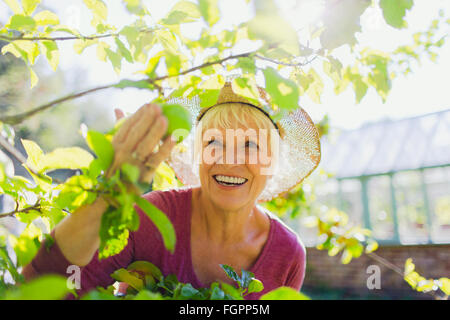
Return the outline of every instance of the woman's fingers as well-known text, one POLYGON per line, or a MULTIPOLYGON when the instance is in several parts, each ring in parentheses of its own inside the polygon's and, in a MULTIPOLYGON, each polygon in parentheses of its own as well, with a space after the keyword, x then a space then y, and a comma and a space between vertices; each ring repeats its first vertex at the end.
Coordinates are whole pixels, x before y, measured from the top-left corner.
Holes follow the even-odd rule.
POLYGON ((144 108, 145 112, 139 113, 139 119, 127 128, 127 132, 126 136, 122 139, 122 145, 121 149, 125 152, 131 154, 136 148, 140 141, 144 139, 150 129, 156 124, 155 120, 161 112, 160 108, 155 105, 144 108))
POLYGON ((165 139, 163 143, 160 147, 158 151, 149 156, 147 160, 145 165, 146 169, 142 172, 141 179, 143 181, 147 181, 147 182, 151 181, 156 170, 160 163, 169 158, 171 151, 176 144, 176 143, 170 136, 165 139))
POLYGON ((115 108, 114 111, 116 119, 116 121, 117 121, 125 117, 125 115, 123 111, 121 109, 115 108))
POLYGON ((140 159, 146 159, 153 152, 155 148, 166 132, 168 123, 166 118, 162 115, 159 115, 155 120, 153 124, 150 128, 145 137, 140 141, 139 141, 138 145, 135 150, 140 159))
POLYGON ((160 147, 157 152, 154 153, 149 156, 146 162, 149 166, 156 169, 159 165, 162 162, 168 158, 169 158, 171 152, 173 148, 176 144, 176 140, 175 142, 170 136, 165 139, 163 143, 160 147))
POLYGON ((139 133, 143 135, 152 123, 152 118, 154 114, 160 113, 160 109, 157 105, 147 104, 144 105, 135 113, 128 119, 124 123, 116 134, 114 138, 114 142, 118 144, 122 143, 129 144, 128 137, 132 131, 134 134, 133 138, 136 140, 136 134, 139 139, 139 133), (141 131, 139 132, 133 132, 136 130, 139 123, 141 131), (147 129, 143 132, 141 132, 143 128, 147 129), (148 122, 143 124, 143 120, 148 122))

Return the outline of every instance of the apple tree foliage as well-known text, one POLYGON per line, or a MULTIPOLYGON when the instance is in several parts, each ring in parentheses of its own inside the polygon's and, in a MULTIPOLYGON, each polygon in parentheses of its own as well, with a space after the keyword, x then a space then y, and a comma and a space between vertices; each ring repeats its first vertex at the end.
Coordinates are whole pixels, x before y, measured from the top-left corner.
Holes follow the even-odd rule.
MULTIPOLYGON (((18 237, 0 228, 0 298, 62 298, 67 292, 65 279, 54 276, 44 276, 15 288, 14 284, 24 282, 20 270, 32 260, 44 239, 51 244, 52 240, 47 233, 63 218, 81 206, 92 203, 99 194, 108 199, 110 206, 103 219, 100 234, 100 259, 116 254, 126 245, 129 232, 138 229, 139 221, 133 205, 138 204, 159 229, 167 249, 173 251, 176 241, 174 229, 165 214, 141 198, 142 186, 138 181, 138 168, 126 164, 108 179, 104 175, 115 155, 111 143, 115 128, 105 134, 89 130, 83 135, 91 151, 76 147, 59 148, 47 153, 31 140, 22 140, 26 158, 14 146, 14 126, 31 117, 45 116, 46 111, 63 102, 100 91, 133 88, 153 92, 156 102, 164 101, 167 97, 198 98, 202 107, 214 104, 225 81, 231 75, 233 91, 253 101, 260 99, 257 86, 263 84, 271 100, 275 119, 298 107, 303 95, 319 104, 327 83, 332 83, 336 95, 349 89, 354 92, 356 104, 360 102, 369 90, 374 90, 385 102, 396 77, 410 73, 415 64, 425 59, 435 60, 446 39, 439 31, 450 23, 443 12, 439 12, 426 30, 417 32, 407 41, 390 52, 358 43, 358 36, 361 32, 361 17, 369 8, 381 10, 385 23, 396 29, 408 28, 406 16, 414 7, 414 0, 325 0, 323 15, 299 32, 289 23, 273 0, 242 0, 254 13, 248 20, 225 28, 219 28, 222 17, 218 0, 177 1, 160 21, 153 18, 152 9, 140 0, 122 0, 122 4, 133 19, 131 23, 118 27, 110 19, 107 1, 83 0, 83 4, 90 12, 91 34, 86 34, 68 25, 41 0, 2 0, 11 13, 4 25, 0 25, 0 40, 6 42, 0 53, 21 59, 28 68, 31 88, 40 80, 34 66, 39 59, 45 59, 53 71, 57 70, 59 61, 65 56, 60 43, 70 42, 75 53, 83 55, 88 47, 94 48, 99 61, 109 64, 120 77, 124 62, 141 66, 137 77, 86 89, 30 108, 27 112, 0 115, 0 146, 25 167, 33 180, 9 173, 6 162, 0 161, 0 193, 14 200, 15 207, 12 211, 0 213, 0 219, 13 216, 27 226, 18 237), (59 169, 73 169, 79 172, 63 182, 52 178, 49 173, 59 169), (197 36, 188 36, 181 31, 188 24, 197 24, 200 28, 197 36), (344 60, 337 52, 344 47, 348 49, 344 60), (7 250, 7 242, 13 249, 13 253, 7 250)), ((365 252, 369 254, 377 248, 376 242, 370 238, 370 231, 359 227, 348 227, 346 213, 332 209, 323 216, 311 216, 310 221, 323 242, 318 246, 333 255, 342 252, 342 262, 347 263, 365 252)), ((239 284, 236 290, 216 283, 206 291, 198 290, 187 284, 180 284, 172 278, 146 279, 128 277, 128 284, 139 290, 132 297, 154 299, 164 296, 146 289, 153 287, 165 288, 166 296, 182 295, 200 298, 243 296, 247 292, 261 290, 262 285, 250 277, 244 281, 245 271, 240 276, 225 266, 224 271, 239 284)), ((295 216, 313 203, 299 185, 289 193, 266 204, 274 212, 295 216)), ((417 291, 435 291, 438 287, 447 297, 450 291, 448 278, 426 280, 415 271, 412 262, 408 260, 405 266, 404 278, 417 291)), ((153 182, 153 189, 164 188, 179 184, 170 168, 164 162, 158 169, 153 182)), ((301 298, 286 287, 270 294, 269 299, 301 298)), ((114 297, 108 289, 91 294, 91 298, 114 297)), ((328 124, 325 120, 317 125, 321 134, 326 134, 328 124)), ((112 275, 121 279, 118 274, 134 276, 125 269, 112 275)), ((297 0, 299 6, 305 0, 297 0)))

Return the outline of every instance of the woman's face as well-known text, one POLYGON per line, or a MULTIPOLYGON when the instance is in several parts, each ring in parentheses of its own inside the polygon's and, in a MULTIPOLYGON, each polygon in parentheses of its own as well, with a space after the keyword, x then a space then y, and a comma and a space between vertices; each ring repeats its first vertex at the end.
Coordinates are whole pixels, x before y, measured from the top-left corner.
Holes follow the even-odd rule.
POLYGON ((256 200, 265 187, 267 180, 271 177, 267 173, 267 169, 271 164, 271 157, 270 134, 267 129, 258 129, 253 121, 249 121, 249 127, 238 126, 237 121, 233 127, 238 129, 226 128, 203 129, 202 140, 202 160, 199 166, 199 173, 202 192, 212 201, 214 205, 224 210, 234 211, 248 206, 253 207, 256 200))

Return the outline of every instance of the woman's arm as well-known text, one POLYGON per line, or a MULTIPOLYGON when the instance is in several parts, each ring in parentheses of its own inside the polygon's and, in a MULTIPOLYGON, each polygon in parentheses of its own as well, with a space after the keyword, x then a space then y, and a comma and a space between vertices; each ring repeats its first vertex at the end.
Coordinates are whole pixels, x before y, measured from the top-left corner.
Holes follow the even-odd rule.
MULTIPOLYGON (((171 150, 175 144, 170 137, 166 138, 157 152, 153 152, 167 130, 167 119, 163 116, 159 106, 147 104, 142 107, 132 116, 124 122, 114 137, 112 142, 115 150, 114 161, 105 176, 111 176, 124 163, 129 163, 138 166, 141 170, 141 181, 151 181, 156 167, 169 156, 171 150)), ((99 232, 102 216, 109 204, 100 196, 91 204, 83 206, 68 216, 56 226, 53 232, 56 243, 61 253, 69 263, 80 266, 86 266, 92 259, 100 244, 99 232)))

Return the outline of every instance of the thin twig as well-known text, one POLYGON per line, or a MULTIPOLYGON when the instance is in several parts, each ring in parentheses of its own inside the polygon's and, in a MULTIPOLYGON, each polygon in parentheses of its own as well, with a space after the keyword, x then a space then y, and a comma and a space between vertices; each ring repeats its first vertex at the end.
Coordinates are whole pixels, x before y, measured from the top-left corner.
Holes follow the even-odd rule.
MULTIPOLYGON (((395 272, 401 276, 403 278, 405 277, 403 270, 389 261, 378 255, 372 252, 367 254, 369 257, 380 263, 389 269, 395 272)), ((439 299, 440 299, 440 296, 438 295, 433 291, 428 291, 423 293, 425 293, 431 294, 434 298, 439 299)))
POLYGON ((22 36, 11 37, 0 35, 0 40, 3 40, 11 42, 20 40, 27 41, 45 41, 43 40, 52 41, 57 41, 74 40, 81 39, 88 40, 92 40, 109 37, 118 36, 117 32, 112 34, 108 34, 93 36, 78 36, 56 37, 20 37, 22 36))
POLYGON ((315 55, 314 57, 307 61, 302 63, 301 62, 297 63, 292 63, 284 62, 276 60, 259 55, 255 54, 254 57, 258 59, 267 61, 272 63, 286 66, 299 67, 307 65, 314 61, 318 56, 319 55, 315 55))
MULTIPOLYGON (((111 88, 117 85, 118 83, 111 84, 97 87, 91 89, 74 94, 68 95, 62 98, 57 99, 23 113, 15 114, 17 115, 6 116, 0 117, 0 121, 11 125, 15 125, 21 123, 26 119, 40 112, 50 108, 60 103, 80 97, 96 91, 111 88)), ((162 81, 167 79, 184 75, 206 67, 222 63, 226 61, 231 59, 235 59, 243 57, 248 57, 255 52, 245 53, 236 55, 232 55, 222 59, 210 62, 205 63, 201 65, 188 69, 178 74, 161 76, 156 78, 147 80, 149 83, 154 84, 158 81, 162 81)))
MULTIPOLYGON (((2 136, 0 134, 0 145, 22 164, 26 164, 27 163, 27 159, 13 146, 2 136)), ((38 175, 37 171, 31 166, 27 165, 28 169, 34 174, 38 175)))
MULTIPOLYGON (((0 40, 4 40, 10 42, 19 40, 30 41, 45 41, 43 40, 52 41, 57 41, 76 40, 80 39, 87 40, 92 40, 111 37, 115 37, 119 36, 119 33, 111 33, 107 34, 86 36, 81 35, 77 36, 49 37, 38 37, 40 36, 32 37, 25 37, 22 35, 9 37, 9 36, 0 35, 0 40)), ((137 32, 142 33, 152 32, 156 29, 142 29, 137 32)), ((55 30, 56 32, 59 30, 55 30)))
POLYGON ((35 108, 26 112, 20 113, 15 115, 7 116, 0 117, 0 121, 11 125, 15 125, 21 123, 21 122, 37 113, 38 113, 63 102, 77 98, 88 94, 97 91, 113 87, 113 86, 117 84, 113 84, 107 85, 97 87, 75 94, 68 95, 64 97, 54 100, 43 105, 35 108))
POLYGON ((0 219, 3 218, 13 216, 19 213, 27 213, 30 211, 38 211, 40 212, 41 207, 40 203, 40 199, 38 199, 34 205, 18 210, 18 209, 17 205, 16 208, 12 211, 5 213, 0 214, 0 219))

